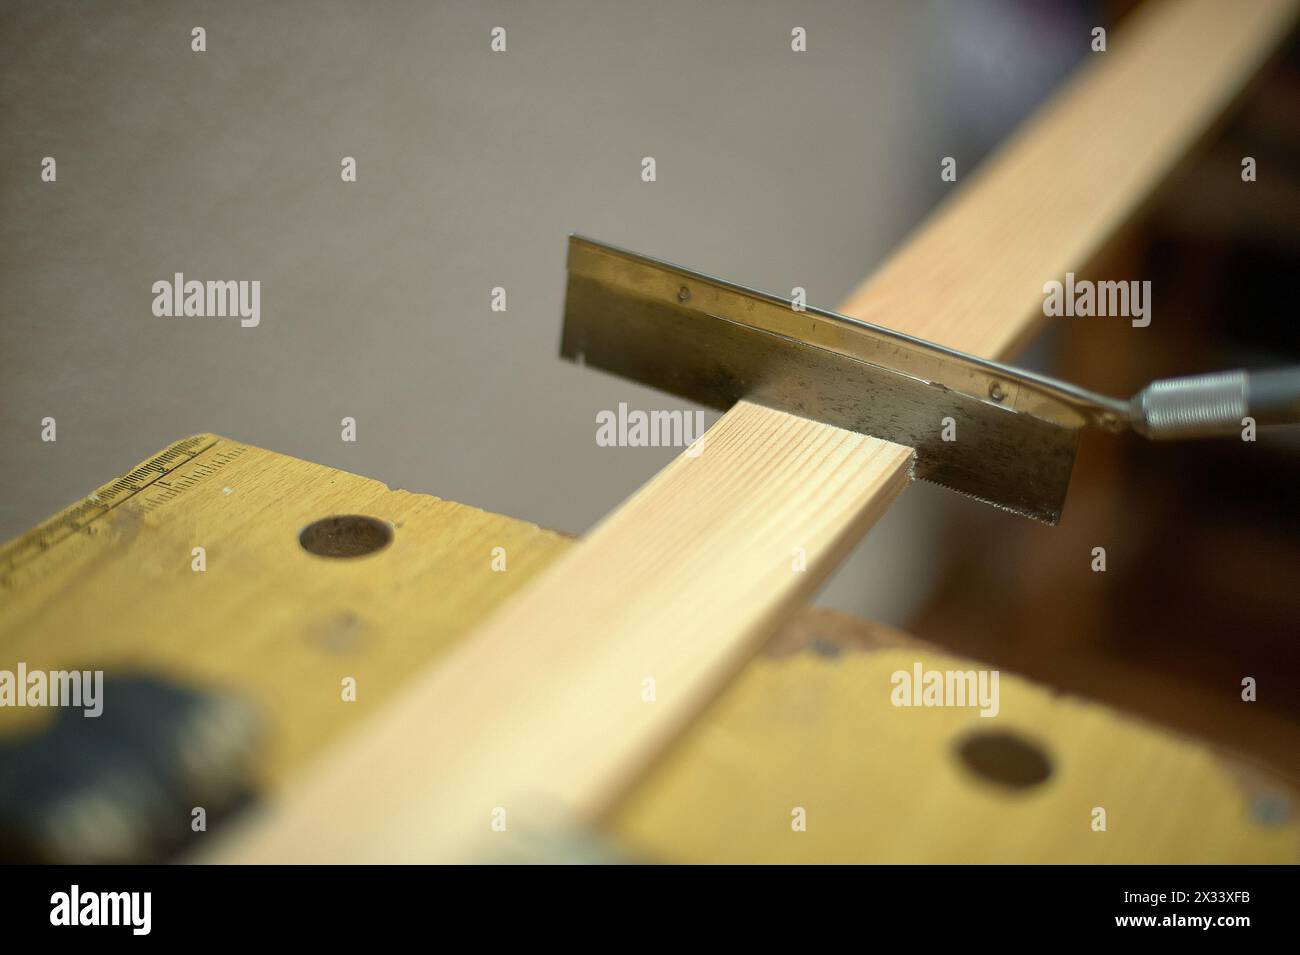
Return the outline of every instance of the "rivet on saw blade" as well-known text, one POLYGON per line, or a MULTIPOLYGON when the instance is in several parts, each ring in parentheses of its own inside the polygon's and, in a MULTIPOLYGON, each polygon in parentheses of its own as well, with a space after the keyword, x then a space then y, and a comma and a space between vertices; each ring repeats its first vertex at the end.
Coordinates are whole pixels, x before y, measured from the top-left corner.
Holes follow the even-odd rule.
POLYGON ((690 300, 690 290, 685 286, 681 286, 677 294, 678 301, 684 304, 690 300))
POLYGON ((1001 402, 1006 396, 999 382, 994 381, 990 384, 989 391, 989 395, 992 400, 996 402, 1001 402))

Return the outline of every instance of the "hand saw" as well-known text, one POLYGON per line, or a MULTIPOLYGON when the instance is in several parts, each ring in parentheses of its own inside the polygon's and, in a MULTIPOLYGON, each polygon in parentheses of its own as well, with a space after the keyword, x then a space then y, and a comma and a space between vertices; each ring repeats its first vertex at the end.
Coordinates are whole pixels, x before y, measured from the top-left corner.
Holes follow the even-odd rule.
POLYGON ((958 351, 841 314, 815 308, 575 235, 570 237, 562 356, 651 386, 703 405, 724 410, 742 399, 915 448, 915 476, 1013 512, 1052 524, 1059 522, 1082 427, 1134 432, 1158 440, 1239 435, 1248 416, 1259 426, 1300 423, 1300 367, 1261 372, 1227 371, 1153 382, 1128 401, 1097 394, 1065 382, 958 351))

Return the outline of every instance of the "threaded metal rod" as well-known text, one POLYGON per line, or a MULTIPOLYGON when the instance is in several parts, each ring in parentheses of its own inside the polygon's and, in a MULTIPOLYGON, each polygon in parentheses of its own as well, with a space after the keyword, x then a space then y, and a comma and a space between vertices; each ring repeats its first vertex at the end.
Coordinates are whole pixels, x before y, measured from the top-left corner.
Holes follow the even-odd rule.
POLYGON ((1137 394, 1132 400, 1133 427, 1139 432, 1152 439, 1170 439, 1230 434, 1240 430, 1243 420, 1249 413, 1249 379, 1246 372, 1238 370, 1156 381, 1137 394))

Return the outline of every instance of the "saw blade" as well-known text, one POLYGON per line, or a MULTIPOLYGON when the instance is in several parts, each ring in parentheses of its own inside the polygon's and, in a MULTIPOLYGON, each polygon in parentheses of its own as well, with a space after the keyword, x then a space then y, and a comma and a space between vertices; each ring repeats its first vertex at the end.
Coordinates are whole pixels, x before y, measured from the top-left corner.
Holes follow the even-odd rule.
POLYGON ((1059 521, 1081 428, 1089 423, 1112 428, 1123 409, 1107 398, 823 310, 795 308, 791 302, 656 260, 575 236, 571 238, 562 356, 723 411, 742 399, 915 448, 915 476, 1048 524, 1059 521))

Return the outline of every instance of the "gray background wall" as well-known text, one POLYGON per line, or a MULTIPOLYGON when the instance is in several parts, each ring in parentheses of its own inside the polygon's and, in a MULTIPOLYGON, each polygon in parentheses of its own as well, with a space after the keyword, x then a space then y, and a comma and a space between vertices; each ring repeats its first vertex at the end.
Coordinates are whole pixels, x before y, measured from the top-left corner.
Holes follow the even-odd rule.
MULTIPOLYGON (((918 2, 154 3, 5 3, 0 10, 0 337, 0 538, 12 537, 178 437, 205 430, 567 531, 583 532, 671 458, 672 450, 597 448, 595 412, 612 407, 681 408, 682 402, 557 359, 566 233, 580 232, 777 292, 804 285, 812 303, 833 308, 943 195, 938 159, 957 155, 961 174, 1086 50, 1087 30, 1072 6, 918 2), (262 280, 261 326, 243 330, 234 319, 154 318, 150 286, 178 270, 197 278, 262 280), (492 286, 508 289, 508 313, 488 309, 492 286), (357 157, 358 182, 340 181, 340 157, 357 157), (489 52, 489 30, 507 28, 508 52, 489 52), (790 52, 791 27, 807 28, 808 53, 790 52), (40 182, 41 157, 57 158, 58 182, 40 182), (640 158, 657 158, 658 182, 641 182, 640 158), (339 420, 357 418, 359 441, 341 442, 339 420), (58 443, 40 441, 40 420, 57 418, 58 443), (190 51, 191 27, 207 29, 207 53, 190 51)), ((911 489, 822 599, 883 620, 903 620, 922 592, 932 559, 923 542, 953 503, 932 488, 911 489)))

